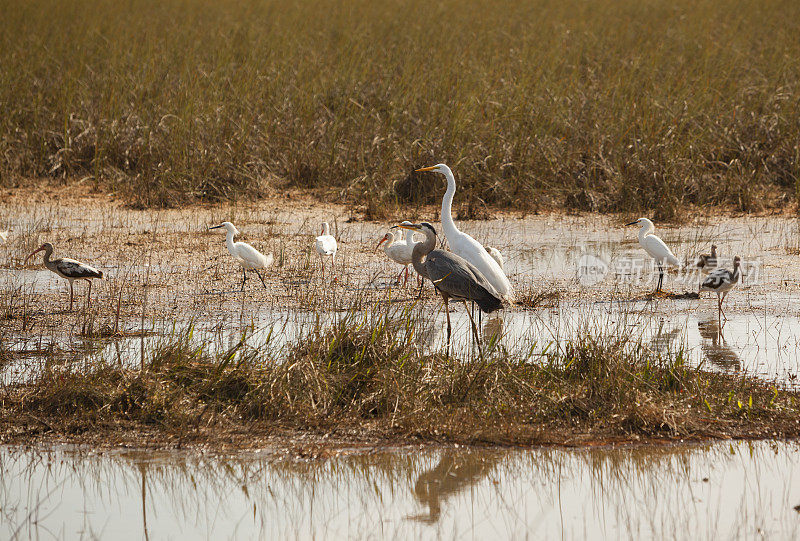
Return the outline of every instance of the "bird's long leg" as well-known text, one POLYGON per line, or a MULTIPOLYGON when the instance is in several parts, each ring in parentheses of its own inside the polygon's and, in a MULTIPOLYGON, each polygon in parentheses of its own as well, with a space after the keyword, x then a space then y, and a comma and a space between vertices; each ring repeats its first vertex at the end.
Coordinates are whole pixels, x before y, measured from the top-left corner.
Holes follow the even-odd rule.
MULTIPOLYGON (((484 357, 483 356, 482 351, 481 342, 475 322, 474 318, 469 310, 466 310, 470 320, 473 333, 478 349, 480 358, 484 357)), ((466 301, 464 301, 465 311, 467 307, 466 305, 466 301)))
POLYGON ((724 312, 722 309, 722 305, 724 302, 725 297, 726 299, 727 292, 723 292, 722 295, 720 302, 720 310, 722 314, 722 316, 727 322, 727 317, 726 317, 724 312))
POLYGON ((396 277, 396 280, 395 280, 398 286, 401 284, 401 277, 403 274, 403 269, 401 269, 396 277))
POLYGON ((325 270, 324 259, 322 255, 320 255, 320 260, 322 272, 322 280, 324 281, 325 274, 325 270))
POLYGON ((265 289, 267 289, 267 287, 263 278, 263 277, 258 270, 259 269, 254 269, 254 270, 259 277, 264 288, 265 289))
POLYGON ((408 266, 407 264, 404 268, 405 275, 404 276, 404 286, 407 286, 409 274, 408 266))
POLYGON ((446 316, 447 322, 447 356, 449 357, 450 344, 451 338, 451 324, 449 312, 449 297, 446 295, 442 295, 443 299, 446 316))
POLYGON ((421 299, 423 291, 424 285, 424 279, 420 274, 420 285, 419 292, 417 298, 417 299, 421 299))
POLYGON ((70 287, 70 307, 69 311, 71 312, 73 309, 73 295, 74 297, 73 290, 73 281, 71 280, 69 281, 70 287))
POLYGON ((661 291, 664 273, 663 275, 663 268, 661 264, 659 262, 659 276, 658 285, 656 290, 657 292, 661 291))
POLYGON ((91 280, 87 280, 88 284, 89 284, 88 288, 87 301, 87 310, 89 309, 91 300, 91 294, 92 282, 91 280))
POLYGON ((243 280, 242 279, 241 289, 239 290, 244 291, 245 283, 245 282, 247 278, 246 274, 246 270, 243 266, 242 268, 243 280))
POLYGON ((721 312, 722 314, 721 305, 721 297, 718 293, 718 326, 721 332, 722 327, 721 318, 721 312))

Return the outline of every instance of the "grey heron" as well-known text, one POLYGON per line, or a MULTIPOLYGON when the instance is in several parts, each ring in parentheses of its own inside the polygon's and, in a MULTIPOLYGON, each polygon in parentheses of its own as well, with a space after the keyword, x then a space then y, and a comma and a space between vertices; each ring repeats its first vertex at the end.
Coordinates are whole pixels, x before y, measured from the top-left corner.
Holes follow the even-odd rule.
MULTIPOLYGON (((432 225, 426 222, 413 224, 405 222, 396 227, 419 232, 425 235, 425 240, 416 244, 412 253, 412 264, 417 272, 430 280, 442 296, 447 320, 447 333, 448 351, 451 337, 451 325, 449 313, 449 299, 464 301, 466 309, 466 301, 474 301, 484 313, 494 312, 502 307, 502 297, 474 265, 456 254, 435 249, 437 234, 432 225)), ((467 311, 475 338, 480 348, 480 340, 474 319, 469 311, 467 311)))
POLYGON ((70 312, 73 308, 73 300, 74 296, 73 285, 74 280, 79 279, 85 279, 89 284, 89 288, 87 296, 87 307, 90 301, 92 280, 93 278, 103 279, 103 273, 90 265, 72 259, 66 258, 50 259, 53 252, 53 247, 51 243, 47 242, 26 257, 24 264, 33 256, 39 252, 44 250, 44 264, 46 268, 61 277, 69 281, 70 289, 70 312))

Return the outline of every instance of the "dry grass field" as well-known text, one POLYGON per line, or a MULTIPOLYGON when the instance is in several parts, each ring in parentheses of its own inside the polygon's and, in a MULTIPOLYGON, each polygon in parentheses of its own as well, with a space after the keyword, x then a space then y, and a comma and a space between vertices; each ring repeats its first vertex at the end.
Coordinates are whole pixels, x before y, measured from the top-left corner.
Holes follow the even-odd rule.
POLYGON ((796 198, 800 128, 800 4, 791 0, 709 0, 531 1, 511 3, 482 0, 428 2, 405 0, 381 2, 207 0, 121 3, 108 0, 11 2, 2 0, 0 26, 0 187, 12 187, 39 179, 73 183, 77 178, 118 194, 135 207, 175 206, 194 201, 241 200, 291 187, 366 210, 369 217, 386 217, 402 206, 435 201, 442 188, 440 181, 412 175, 414 167, 444 160, 455 168, 467 212, 478 216, 486 206, 530 210, 565 207, 603 212, 652 210, 656 219, 674 219, 686 206, 713 205, 747 211, 792 207, 796 198))

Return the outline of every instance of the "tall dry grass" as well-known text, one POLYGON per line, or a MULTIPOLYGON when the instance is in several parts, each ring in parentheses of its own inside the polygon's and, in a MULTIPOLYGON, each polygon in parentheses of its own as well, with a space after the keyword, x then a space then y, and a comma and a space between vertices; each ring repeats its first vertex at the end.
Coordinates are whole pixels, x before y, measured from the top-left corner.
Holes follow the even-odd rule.
POLYGON ((113 2, 109 0, 1 2, 0 9, 0 186, 14 185, 21 177, 90 177, 143 206, 255 196, 288 185, 339 196, 343 201, 379 209, 403 199, 430 202, 441 189, 441 179, 415 179, 408 174, 416 166, 444 160, 456 167, 464 202, 522 208, 561 206, 608 211, 658 210, 656 218, 672 217, 682 204, 721 204, 749 210, 794 199, 799 166, 800 4, 791 0, 632 0, 499 2, 491 0, 304 2, 226 0, 113 2))

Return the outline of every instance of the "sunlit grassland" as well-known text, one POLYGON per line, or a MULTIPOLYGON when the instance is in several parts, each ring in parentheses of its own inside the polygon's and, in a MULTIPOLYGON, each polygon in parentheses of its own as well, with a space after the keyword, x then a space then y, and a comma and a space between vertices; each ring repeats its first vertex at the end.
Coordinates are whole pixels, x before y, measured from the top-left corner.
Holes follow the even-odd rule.
POLYGON ((799 173, 800 4, 791 0, 653 1, 532 1, 516 3, 474 0, 431 3, 414 0, 381 2, 179 1, 0 1, 0 186, 13 186, 29 177, 84 178, 118 192, 134 205, 157 206, 264 195, 287 186, 311 190, 378 213, 401 202, 392 183, 408 180, 400 195, 417 202, 433 201, 442 180, 406 178, 414 167, 444 160, 455 168, 461 185, 461 202, 529 210, 563 206, 612 212, 657 208, 656 218, 672 218, 683 204, 717 204, 752 210, 793 200, 799 173))

